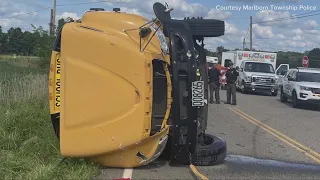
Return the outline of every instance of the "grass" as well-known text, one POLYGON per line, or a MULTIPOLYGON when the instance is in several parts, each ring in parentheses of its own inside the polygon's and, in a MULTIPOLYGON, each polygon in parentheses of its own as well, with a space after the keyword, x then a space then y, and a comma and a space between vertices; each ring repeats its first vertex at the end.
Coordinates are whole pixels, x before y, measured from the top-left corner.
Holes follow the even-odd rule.
POLYGON ((39 59, 37 56, 28 56, 12 55, 0 55, 0 60, 13 60, 11 59, 24 60, 39 59))
POLYGON ((61 163, 58 140, 54 134, 50 119, 48 100, 48 69, 40 68, 41 61, 36 58, 27 58, 5 59, 1 55, 0 58, 0 95, 0 179, 90 179, 98 173, 98 166, 90 163, 82 159, 67 159, 61 163))

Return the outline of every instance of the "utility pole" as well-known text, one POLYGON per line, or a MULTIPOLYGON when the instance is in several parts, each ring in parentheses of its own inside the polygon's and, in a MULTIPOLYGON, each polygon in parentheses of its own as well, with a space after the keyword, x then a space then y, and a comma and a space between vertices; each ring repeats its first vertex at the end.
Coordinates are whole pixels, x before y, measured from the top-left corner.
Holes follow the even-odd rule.
POLYGON ((245 38, 243 38, 243 50, 245 50, 245 46, 246 42, 245 44, 245 38))
POLYGON ((56 20, 55 21, 56 17, 56 0, 54 0, 53 4, 53 8, 51 9, 50 20, 50 35, 53 36, 54 36, 56 27, 56 22, 55 24, 56 20))
POLYGON ((56 24, 56 0, 54 0, 53 9, 53 27, 55 30, 56 24))
POLYGON ((253 44, 252 39, 252 16, 250 16, 250 49, 252 52, 252 42, 253 44))
POLYGON ((50 18, 50 23, 49 24, 50 28, 49 26, 50 32, 50 36, 53 36, 54 32, 53 23, 54 25, 53 20, 53 9, 51 9, 50 18))

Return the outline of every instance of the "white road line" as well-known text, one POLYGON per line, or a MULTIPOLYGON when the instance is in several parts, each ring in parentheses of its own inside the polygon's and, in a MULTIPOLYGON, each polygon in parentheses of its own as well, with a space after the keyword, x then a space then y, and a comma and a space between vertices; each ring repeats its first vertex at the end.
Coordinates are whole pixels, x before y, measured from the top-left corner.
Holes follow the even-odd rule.
POLYGON ((130 180, 132 179, 133 169, 131 168, 127 168, 129 169, 124 169, 122 177, 122 179, 126 179, 130 178, 130 180))

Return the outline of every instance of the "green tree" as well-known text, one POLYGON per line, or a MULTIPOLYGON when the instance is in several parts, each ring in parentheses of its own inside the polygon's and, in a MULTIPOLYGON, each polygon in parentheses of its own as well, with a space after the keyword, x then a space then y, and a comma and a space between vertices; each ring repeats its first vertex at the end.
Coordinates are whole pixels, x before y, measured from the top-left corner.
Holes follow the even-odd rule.
POLYGON ((226 52, 231 50, 227 49, 226 49, 222 46, 218 46, 216 49, 216 57, 218 57, 218 58, 221 62, 222 56, 222 52, 226 52))
POLYGON ((49 31, 45 30, 44 30, 42 26, 36 27, 33 25, 32 25, 35 37, 37 37, 37 40, 35 44, 36 44, 34 50, 34 54, 38 56, 42 61, 42 66, 49 67, 52 47, 55 37, 51 36, 50 37, 49 31))
POLYGON ((23 55, 29 56, 30 55, 35 55, 34 53, 34 49, 37 44, 38 39, 39 37, 35 36, 37 35, 33 33, 28 31, 26 31, 23 33, 23 37, 21 41, 22 41, 22 49, 19 50, 22 52, 19 52, 23 55))
MULTIPOLYGON (((2 27, 0 27, 0 54, 6 54, 29 55, 34 55, 38 56, 42 59, 49 61, 51 53, 52 44, 53 44, 54 37, 49 36, 49 35, 48 31, 46 31, 40 26, 41 27, 36 27, 32 25, 30 25, 34 28, 33 32, 27 31, 22 32, 21 28, 10 28, 7 32, 3 32, 2 27)), ((60 22, 61 26, 63 23, 60 22)))
POLYGON ((207 56, 214 56, 214 52, 213 52, 209 50, 205 49, 205 52, 207 56))
POLYGON ((9 53, 14 54, 21 54, 21 49, 23 49, 23 44, 21 40, 23 39, 23 35, 22 31, 19 27, 17 28, 10 28, 7 33, 8 39, 8 49, 9 53))
POLYGON ((7 34, 3 32, 1 25, 0 27, 0 54, 7 54, 7 34))
POLYGON ((320 48, 316 48, 312 49, 311 51, 309 51, 307 55, 308 55, 309 59, 309 67, 316 68, 320 68, 320 48))
POLYGON ((224 50, 224 47, 223 46, 219 46, 216 48, 216 51, 220 56, 224 50))

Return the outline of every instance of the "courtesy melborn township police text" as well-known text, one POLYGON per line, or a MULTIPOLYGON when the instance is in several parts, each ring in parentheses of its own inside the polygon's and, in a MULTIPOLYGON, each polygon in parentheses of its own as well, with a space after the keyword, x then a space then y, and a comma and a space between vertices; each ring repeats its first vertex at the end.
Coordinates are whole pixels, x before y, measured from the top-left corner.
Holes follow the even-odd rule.
POLYGON ((251 5, 233 6, 227 6, 217 5, 216 8, 216 10, 236 11, 254 11, 269 10, 282 11, 280 10, 289 11, 295 11, 299 10, 308 11, 312 11, 317 10, 316 6, 304 5, 298 5, 300 6, 292 5, 279 6, 273 5, 261 6, 255 5, 251 5))

